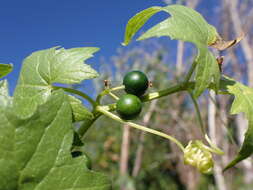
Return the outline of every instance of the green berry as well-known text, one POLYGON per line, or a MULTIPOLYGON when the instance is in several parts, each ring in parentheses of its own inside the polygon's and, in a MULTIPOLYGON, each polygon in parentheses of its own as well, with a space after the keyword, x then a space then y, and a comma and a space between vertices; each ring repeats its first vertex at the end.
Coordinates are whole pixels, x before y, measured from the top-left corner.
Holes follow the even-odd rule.
POLYGON ((126 94, 122 96, 121 96, 119 100, 117 101, 116 106, 116 110, 118 114, 119 114, 122 119, 129 120, 136 118, 140 113, 142 109, 142 105, 141 101, 137 96, 130 94, 126 94))
POLYGON ((143 72, 139 71, 131 71, 126 74, 123 80, 123 84, 125 85, 125 91, 130 94, 133 94, 137 96, 142 96, 145 92, 147 89, 149 85, 149 82, 147 77, 143 72))

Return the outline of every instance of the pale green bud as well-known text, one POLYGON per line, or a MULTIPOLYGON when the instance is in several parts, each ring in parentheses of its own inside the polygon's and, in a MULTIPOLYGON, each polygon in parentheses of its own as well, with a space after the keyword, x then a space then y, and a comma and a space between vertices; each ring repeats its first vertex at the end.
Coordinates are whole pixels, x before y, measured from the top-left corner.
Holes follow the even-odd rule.
POLYGON ((212 171, 212 169, 214 165, 211 152, 208 150, 207 146, 202 143, 201 141, 197 140, 195 141, 190 141, 188 145, 185 147, 184 154, 184 163, 188 165, 191 165, 197 168, 201 173, 205 173, 205 174, 213 172, 212 171))

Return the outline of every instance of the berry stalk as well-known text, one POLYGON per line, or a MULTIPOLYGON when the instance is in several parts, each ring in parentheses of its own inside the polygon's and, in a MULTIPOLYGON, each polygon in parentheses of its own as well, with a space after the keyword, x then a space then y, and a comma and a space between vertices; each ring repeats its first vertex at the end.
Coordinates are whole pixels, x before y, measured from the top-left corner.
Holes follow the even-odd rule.
POLYGON ((130 125, 129 126, 146 132, 162 137, 167 139, 173 142, 184 152, 184 146, 175 138, 171 136, 161 132, 157 131, 153 129, 148 128, 138 124, 135 124, 135 123, 123 120, 119 117, 108 111, 101 106, 97 106, 96 109, 99 112, 110 118, 124 124, 130 125))

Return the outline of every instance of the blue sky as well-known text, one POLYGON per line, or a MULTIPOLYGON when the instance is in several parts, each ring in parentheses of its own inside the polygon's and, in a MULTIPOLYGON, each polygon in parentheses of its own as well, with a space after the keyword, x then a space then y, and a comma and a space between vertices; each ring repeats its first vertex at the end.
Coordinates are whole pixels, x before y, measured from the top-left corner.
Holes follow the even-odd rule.
MULTIPOLYGON (((9 81, 11 92, 13 92, 16 83, 23 59, 34 51, 48 48, 59 45, 68 48, 86 46, 93 46, 102 48, 88 63, 91 63, 95 68, 99 68, 99 59, 103 57, 107 58, 115 54, 116 50, 120 45, 123 40, 125 27, 128 19, 138 12, 151 6, 160 5, 166 5, 161 1, 155 0, 108 0, 100 1, 78 0, 45 0, 41 1, 27 0, 24 1, 13 0, 1 1, 0 6, 0 63, 14 63, 14 72, 7 77, 9 81)), ((160 14, 149 23, 151 24, 164 17, 160 14)))

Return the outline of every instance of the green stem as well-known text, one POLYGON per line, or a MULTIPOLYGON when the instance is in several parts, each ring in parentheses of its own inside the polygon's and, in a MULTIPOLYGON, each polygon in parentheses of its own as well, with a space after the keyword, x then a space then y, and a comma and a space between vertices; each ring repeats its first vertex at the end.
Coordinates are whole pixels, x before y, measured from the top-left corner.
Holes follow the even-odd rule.
POLYGON ((108 95, 109 95, 117 101, 118 99, 119 101, 119 97, 114 94, 111 92, 109 92, 108 95))
POLYGON ((108 111, 112 111, 116 110, 116 103, 111 103, 113 104, 110 104, 102 106, 100 107, 104 107, 102 108, 108 111))
POLYGON ((82 140, 84 137, 84 136, 93 123, 101 116, 101 113, 97 113, 95 114, 94 112, 95 117, 94 115, 94 118, 86 123, 86 121, 81 125, 77 132, 81 138, 82 140))
POLYGON ((88 102, 92 104, 93 108, 96 107, 97 103, 88 95, 78 90, 73 89, 65 87, 53 86, 53 89, 56 90, 61 89, 67 92, 72 93, 78 95, 83 98, 87 100, 88 102))
POLYGON ((225 153, 215 145, 210 139, 207 134, 205 134, 205 138, 207 142, 208 142, 212 149, 214 153, 221 155, 222 155, 225 153))
POLYGON ((197 102, 195 98, 194 97, 193 93, 190 91, 189 92, 190 96, 193 102, 196 112, 198 121, 200 125, 201 131, 203 134, 206 134, 206 129, 205 129, 203 121, 201 115, 199 107, 197 102))
POLYGON ((197 61, 194 60, 193 65, 192 63, 191 67, 184 80, 184 83, 188 82, 190 79, 197 65, 197 61))
MULTIPOLYGON (((183 82, 176 85, 174 85, 166 89, 151 93, 147 94, 142 97, 141 98, 142 102, 146 102, 151 101, 155 99, 157 99, 164 96, 178 92, 187 90, 195 88, 194 87, 195 83, 193 82, 183 83, 183 82)), ((114 111, 116 108, 116 104, 114 103, 115 104, 110 104, 103 106, 102 107, 108 111, 114 111)))
POLYGON ((120 90, 125 89, 125 86, 123 85, 119 86, 118 86, 110 89, 110 92, 116 91, 120 90))
POLYGON ((146 102, 163 97, 163 96, 167 96, 167 95, 175 93, 181 91, 185 91, 185 90, 193 88, 195 84, 194 82, 188 82, 186 83, 182 82, 178 84, 170 87, 166 89, 151 93, 148 94, 142 97, 141 100, 144 102, 146 102))
POLYGON ((184 146, 175 138, 171 136, 161 132, 145 127, 138 124, 137 124, 127 121, 122 120, 121 118, 108 111, 101 106, 97 106, 97 111, 102 113, 108 117, 121 123, 126 124, 134 128, 139 129, 143 131, 151 133, 165 138, 168 139, 178 145, 178 146, 184 153, 184 146))
POLYGON ((102 97, 110 93, 111 92, 123 89, 126 87, 123 85, 119 86, 109 89, 107 89, 103 90, 100 94, 99 93, 96 99, 96 102, 99 104, 101 100, 102 97))

